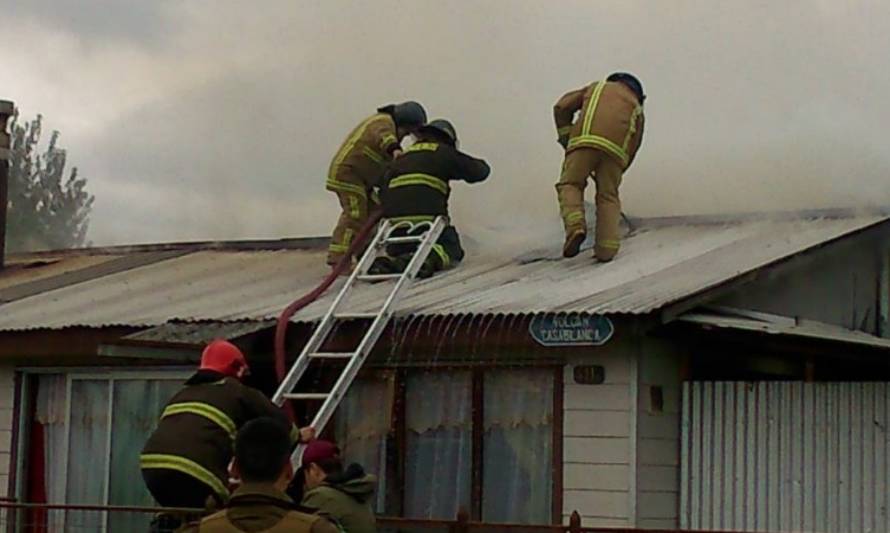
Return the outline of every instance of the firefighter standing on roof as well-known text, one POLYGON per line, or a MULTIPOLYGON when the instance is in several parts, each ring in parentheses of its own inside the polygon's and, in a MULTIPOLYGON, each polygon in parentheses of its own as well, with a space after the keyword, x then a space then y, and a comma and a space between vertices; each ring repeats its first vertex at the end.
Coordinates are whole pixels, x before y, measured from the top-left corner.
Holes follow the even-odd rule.
MULTIPOLYGON (((148 440, 140 457, 142 473, 148 489, 158 503, 165 507, 203 508, 211 497, 219 503, 225 502, 228 497, 228 467, 233 455, 233 441, 239 428, 251 420, 261 417, 274 417, 290 425, 284 413, 259 391, 240 383, 249 371, 245 357, 237 347, 222 339, 210 343, 203 352, 199 369, 173 397, 164 410, 157 427, 148 440)), ((299 431, 293 426, 291 439, 309 441, 315 432, 309 427, 299 431)))
MULTIPOLYGON (((490 170, 489 165, 483 160, 472 157, 458 150, 457 132, 449 121, 439 119, 431 122, 417 130, 418 142, 411 146, 391 166, 381 186, 381 197, 384 216, 393 223, 413 223, 433 221, 438 215, 448 217, 448 205, 451 181, 480 182, 488 177, 490 170)), ((418 273, 418 277, 429 277, 436 271, 454 266, 463 259, 464 252, 456 229, 450 225, 444 230, 418 273)), ((405 269, 416 245, 400 244, 387 247, 388 256, 378 257, 368 271, 373 274, 398 273, 405 269)), ((396 227, 391 235, 396 236, 401 228, 396 227)))
POLYGON ((418 102, 409 101, 404 103, 385 106, 378 109, 378 113, 366 119, 351 132, 336 154, 331 164, 326 185, 327 189, 337 194, 342 210, 339 220, 334 230, 326 262, 332 266, 336 265, 344 256, 352 241, 366 222, 369 211, 377 202, 373 191, 379 184, 387 165, 400 150, 400 140, 426 122, 426 112, 418 102))
POLYGON ((566 258, 577 255, 586 236, 587 227, 584 208, 584 193, 588 178, 592 173, 596 186, 596 228, 595 257, 601 261, 611 261, 617 253, 620 245, 620 227, 621 205, 618 191, 623 173, 633 162, 642 140, 644 122, 643 105, 645 97, 641 83, 630 73, 614 73, 605 80, 565 94, 554 106, 554 116, 560 143, 566 150, 561 177, 556 187, 566 236, 563 253, 566 258), (575 114, 581 112, 575 122, 575 114))

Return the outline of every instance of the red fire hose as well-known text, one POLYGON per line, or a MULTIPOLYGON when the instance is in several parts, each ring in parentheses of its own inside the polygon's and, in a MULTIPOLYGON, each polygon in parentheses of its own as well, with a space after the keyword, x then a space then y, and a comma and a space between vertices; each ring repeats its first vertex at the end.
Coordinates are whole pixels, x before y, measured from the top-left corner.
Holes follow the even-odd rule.
MULTIPOLYGON (((279 384, 283 381, 287 372, 286 363, 286 338, 287 328, 291 318, 295 313, 307 306, 323 294, 333 283, 352 263, 352 258, 363 245, 382 216, 382 211, 376 210, 370 214, 369 218, 358 234, 353 240, 346 253, 339 262, 315 289, 290 304, 279 316, 277 322, 274 341, 275 369, 279 384)), ((291 421, 295 421, 295 416, 290 402, 285 401, 284 408, 291 421)))

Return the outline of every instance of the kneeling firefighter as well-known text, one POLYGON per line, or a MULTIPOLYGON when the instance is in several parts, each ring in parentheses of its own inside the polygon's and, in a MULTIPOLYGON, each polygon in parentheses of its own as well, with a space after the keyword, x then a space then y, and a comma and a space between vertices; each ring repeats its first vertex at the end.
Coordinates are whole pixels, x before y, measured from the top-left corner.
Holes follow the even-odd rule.
MULTIPOLYGON (((144 446, 140 459, 142 474, 147 488, 158 504, 164 507, 193 508, 199 509, 224 503, 229 498, 228 481, 229 477, 228 468, 233 456, 233 444, 237 431, 249 421, 262 417, 271 417, 290 427, 292 441, 308 442, 315 436, 312 427, 299 430, 290 424, 285 414, 260 391, 242 384, 242 380, 249 374, 249 368, 245 357, 238 347, 224 340, 215 340, 207 345, 202 354, 200 368, 173 397, 163 411, 157 426, 144 446)), ((158 517, 155 527, 161 529, 179 525, 179 520, 166 514, 158 517)))
MULTIPOLYGON (((432 221, 438 216, 448 217, 448 202, 450 194, 450 181, 463 181, 473 183, 484 181, 490 173, 490 166, 483 160, 472 157, 458 150, 458 139, 454 126, 446 120, 439 119, 417 129, 417 142, 405 150, 404 154, 393 162, 381 185, 381 199, 384 217, 394 223, 405 222, 405 227, 396 227, 391 236, 418 234, 426 230, 426 226, 409 226, 413 224, 432 221)), ((441 235, 418 273, 419 278, 431 277, 434 272, 452 267, 463 259, 464 253, 456 228, 449 224, 441 235)), ((386 248, 387 255, 377 258, 368 271, 373 274, 395 273, 403 271, 407 267, 417 243, 391 245, 386 248)))
POLYGON ((345 255, 352 241, 362 228, 368 218, 369 213, 377 204, 374 188, 378 187, 388 164, 400 151, 400 140, 426 122, 427 116, 423 106, 417 102, 409 101, 380 107, 376 113, 363 121, 349 134, 337 152, 331 164, 326 184, 327 189, 337 194, 342 211, 332 236, 327 259, 328 265, 335 266, 345 255))

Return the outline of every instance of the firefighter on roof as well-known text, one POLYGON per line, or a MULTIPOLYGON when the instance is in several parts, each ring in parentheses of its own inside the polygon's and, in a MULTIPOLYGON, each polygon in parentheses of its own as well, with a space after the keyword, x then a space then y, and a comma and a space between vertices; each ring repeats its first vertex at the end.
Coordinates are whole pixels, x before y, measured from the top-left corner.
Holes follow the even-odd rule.
POLYGON ((291 426, 283 412, 258 390, 242 385, 241 380, 250 372, 245 357, 235 345, 223 340, 217 340, 210 343, 203 352, 199 369, 173 397, 165 408, 156 429, 145 444, 140 460, 143 477, 148 489, 159 505, 166 507, 204 508, 211 497, 219 505, 228 499, 228 467, 233 455, 233 442, 238 429, 251 420, 261 417, 274 417, 292 428, 291 436, 293 440, 309 441, 315 434, 311 427, 300 430, 291 426))
POLYGON ((645 97, 642 86, 637 78, 627 73, 614 73, 604 80, 565 94, 554 106, 554 116, 560 144, 566 149, 561 178, 556 186, 566 237, 563 250, 564 257, 572 257, 578 254, 581 245, 585 239, 587 227, 584 209, 584 192, 588 178, 592 173, 596 186, 596 228, 595 257, 601 261, 611 261, 617 253, 620 245, 619 227, 621 208, 618 190, 624 173, 632 163, 641 143, 644 123, 643 104, 645 97))
MULTIPOLYGON (((393 162, 381 186, 381 197, 384 217, 395 223, 402 222, 413 223, 433 221, 437 216, 448 216, 448 203, 452 181, 481 182, 489 176, 490 166, 483 160, 472 157, 458 150, 457 132, 449 121, 438 119, 418 129, 418 142, 406 149, 405 153, 393 162)), ((436 271, 456 265, 464 256, 458 233, 452 225, 447 225, 418 274, 419 277, 429 277, 436 271)), ((368 271, 373 274, 402 272, 407 265, 416 244, 398 244, 387 247, 387 256, 378 257, 368 271)), ((406 225, 404 229, 397 227, 391 235, 413 233, 406 225)))
POLYGON ((337 194, 342 210, 339 220, 334 230, 326 262, 333 267, 342 259, 354 238, 366 222, 370 208, 377 204, 373 188, 378 187, 387 165, 400 150, 400 140, 426 122, 427 117, 424 108, 417 102, 410 101, 378 108, 377 113, 361 122, 348 136, 337 152, 331 164, 326 185, 327 189, 337 194))

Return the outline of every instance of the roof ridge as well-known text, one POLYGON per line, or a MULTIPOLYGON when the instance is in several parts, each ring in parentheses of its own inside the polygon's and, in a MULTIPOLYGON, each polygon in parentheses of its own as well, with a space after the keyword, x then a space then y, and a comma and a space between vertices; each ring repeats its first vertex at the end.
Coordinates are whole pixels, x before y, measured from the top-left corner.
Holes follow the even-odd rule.
POLYGON ((62 255, 70 256, 93 255, 106 255, 177 251, 193 252, 204 251, 242 251, 285 250, 293 249, 302 250, 322 249, 326 248, 329 242, 329 237, 300 237, 296 238, 242 240, 191 241, 121 245, 50 250, 9 254, 9 259, 37 259, 62 255))

